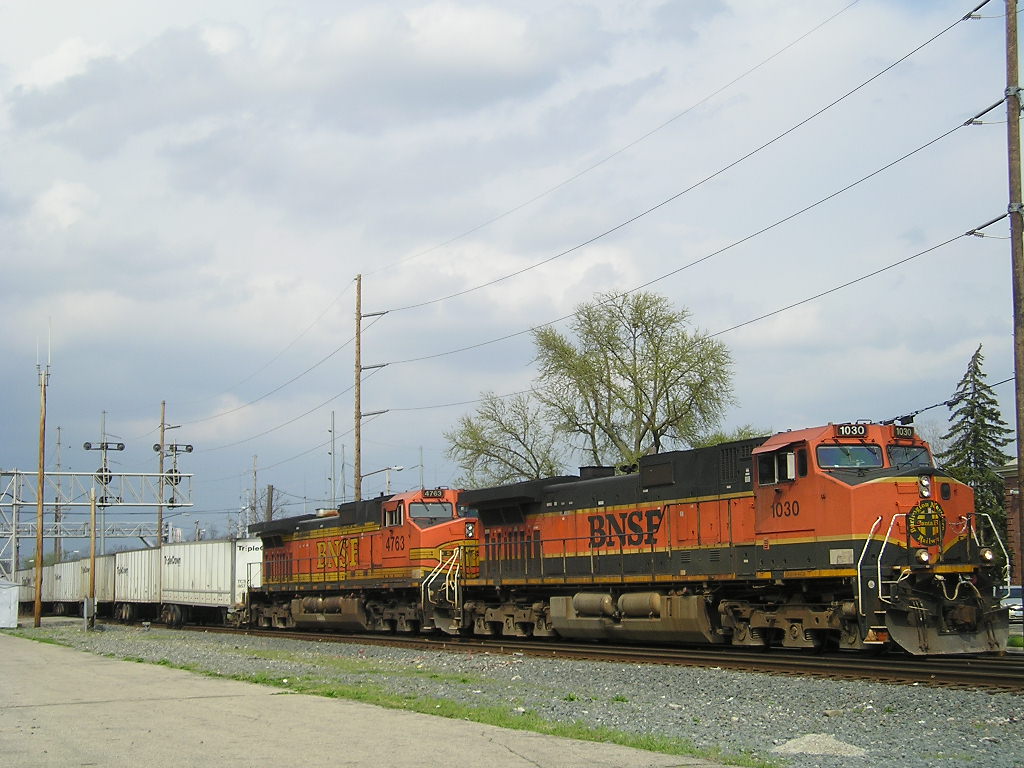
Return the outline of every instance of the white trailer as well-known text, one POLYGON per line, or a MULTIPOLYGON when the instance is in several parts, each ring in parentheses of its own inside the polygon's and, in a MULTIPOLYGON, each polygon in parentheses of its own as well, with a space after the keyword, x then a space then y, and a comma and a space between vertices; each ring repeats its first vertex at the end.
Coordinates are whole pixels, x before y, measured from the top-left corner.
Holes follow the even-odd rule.
POLYGON ((80 560, 57 563, 52 566, 52 578, 47 580, 44 573, 44 602, 52 603, 55 615, 74 615, 78 613, 82 581, 80 560))
POLYGON ((140 618, 153 618, 158 615, 161 601, 161 552, 159 548, 150 548, 115 553, 114 558, 114 569, 115 577, 114 592, 115 596, 114 617, 123 621, 130 622, 140 618))
POLYGON ((243 539, 165 544, 160 552, 162 617, 168 624, 177 625, 189 621, 224 623, 229 611, 243 602, 250 579, 250 572, 258 573, 258 568, 251 565, 260 562, 262 555, 262 542, 258 539, 243 539))
MULTIPOLYGON (((115 554, 96 556, 95 561, 96 574, 95 581, 95 599, 97 606, 113 603, 115 598, 115 554)), ((81 565, 80 601, 90 596, 90 558, 79 561, 81 565)))
POLYGON ((15 574, 15 581, 18 585, 19 589, 18 601, 23 605, 35 603, 35 567, 18 569, 15 574))

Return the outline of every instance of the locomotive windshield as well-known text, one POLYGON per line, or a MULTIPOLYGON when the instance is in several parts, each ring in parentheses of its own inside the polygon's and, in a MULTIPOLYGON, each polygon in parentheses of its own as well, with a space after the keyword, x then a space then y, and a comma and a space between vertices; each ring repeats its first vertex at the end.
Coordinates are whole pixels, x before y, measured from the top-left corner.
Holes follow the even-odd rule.
POLYGON ((421 502, 410 502, 408 506, 408 514, 415 524, 422 528, 451 520, 454 516, 452 502, 441 502, 423 501, 421 502))
POLYGON ((861 444, 831 444, 817 446, 817 459, 819 466, 823 469, 856 468, 879 468, 883 466, 883 457, 881 447, 877 445, 861 444))
POLYGON ((922 446, 891 445, 887 447, 890 462, 893 467, 900 468, 932 467, 933 465, 931 458, 927 450, 922 446))

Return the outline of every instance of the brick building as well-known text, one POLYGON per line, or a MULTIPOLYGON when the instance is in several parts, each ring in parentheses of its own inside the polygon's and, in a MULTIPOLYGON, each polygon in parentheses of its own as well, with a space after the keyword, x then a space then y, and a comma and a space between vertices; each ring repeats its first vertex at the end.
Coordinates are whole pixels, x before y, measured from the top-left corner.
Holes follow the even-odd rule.
POLYGON ((1021 501, 1017 486, 1017 461, 1012 461, 997 471, 1004 480, 1005 506, 1007 517, 1007 540, 1005 544, 1010 555, 1011 573, 1011 584, 1021 584, 1024 580, 1024 574, 1022 574, 1022 563, 1024 563, 1024 537, 1021 532, 1023 527, 1021 501))

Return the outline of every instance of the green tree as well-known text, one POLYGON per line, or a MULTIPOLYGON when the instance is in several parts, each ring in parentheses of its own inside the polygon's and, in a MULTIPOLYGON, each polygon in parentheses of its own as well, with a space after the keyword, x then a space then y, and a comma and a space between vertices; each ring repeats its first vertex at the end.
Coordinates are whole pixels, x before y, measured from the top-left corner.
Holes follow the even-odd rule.
POLYGON ((689 445, 717 427, 731 398, 731 358, 725 345, 690 327, 690 311, 674 308, 664 296, 641 292, 625 294, 598 294, 593 301, 578 306, 571 323, 572 339, 549 327, 534 332, 540 375, 536 390, 556 430, 565 434, 572 445, 594 464, 634 464, 642 455, 656 453, 675 445, 689 445))
POLYGON ((465 474, 456 483, 464 489, 506 484, 526 479, 536 479, 562 474, 564 446, 561 438, 544 419, 541 405, 530 393, 523 393, 504 399, 486 392, 473 417, 463 415, 455 429, 444 434, 449 443, 448 455, 460 465, 465 474))
POLYGON ((731 360, 725 346, 690 327, 688 310, 674 310, 667 299, 654 294, 600 294, 577 308, 571 327, 573 339, 548 328, 534 333, 539 373, 532 395, 520 395, 506 401, 487 393, 474 415, 462 417, 456 428, 444 435, 449 441, 448 454, 464 468, 463 487, 476 487, 555 475, 563 472, 569 451, 576 450, 586 463, 601 465, 634 464, 642 454, 656 453, 671 446, 695 444, 715 431, 727 404, 731 402, 731 360))
POLYGON ((949 447, 937 455, 952 475, 974 489, 976 511, 991 515, 998 531, 1005 539, 1006 519, 1004 507, 1003 481, 995 470, 1011 459, 1001 449, 1009 443, 1012 432, 1002 418, 991 390, 985 383, 982 349, 981 344, 969 360, 967 369, 948 405, 951 411, 950 430, 943 438, 949 447))

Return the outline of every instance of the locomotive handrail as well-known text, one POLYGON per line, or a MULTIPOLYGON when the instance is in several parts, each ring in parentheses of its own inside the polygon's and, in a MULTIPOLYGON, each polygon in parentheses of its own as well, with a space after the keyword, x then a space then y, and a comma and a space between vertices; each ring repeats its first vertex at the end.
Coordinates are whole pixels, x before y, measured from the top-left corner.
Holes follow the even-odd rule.
MULTIPOLYGON (((1001 570, 1003 575, 1003 586, 1005 593, 1002 598, 1008 597, 1010 593, 1010 559, 1007 551, 998 533, 998 530, 994 524, 991 517, 988 513, 984 513, 974 512, 973 516, 980 516, 986 518, 992 531, 993 535, 1003 554, 1004 562, 1005 563, 1001 570)), ((978 540, 976 526, 970 526, 972 537, 976 546, 981 547, 980 541, 978 540)), ((971 515, 962 518, 966 520, 971 515)))
POLYGON ((857 581, 858 609, 861 616, 866 616, 863 606, 863 597, 862 592, 863 586, 862 565, 867 553, 868 548, 879 525, 882 522, 883 518, 880 514, 876 519, 869 533, 857 563, 857 581))
MULTIPOLYGON (((907 518, 907 513, 897 513, 891 518, 888 530, 882 543, 877 560, 878 597, 882 602, 893 603, 891 599, 883 595, 882 562, 883 555, 893 531, 897 518, 907 518)), ((893 581, 887 581, 884 583, 897 583, 893 581)))
POLYGON ((421 600, 424 607, 437 603, 431 596, 431 587, 441 574, 445 573, 445 581, 442 589, 448 602, 457 608, 461 608, 461 584, 458 577, 461 570, 460 556, 461 552, 461 547, 456 546, 447 560, 442 560, 443 550, 439 552, 438 563, 423 581, 421 585, 421 600), (454 600, 450 598, 454 592, 454 600))

